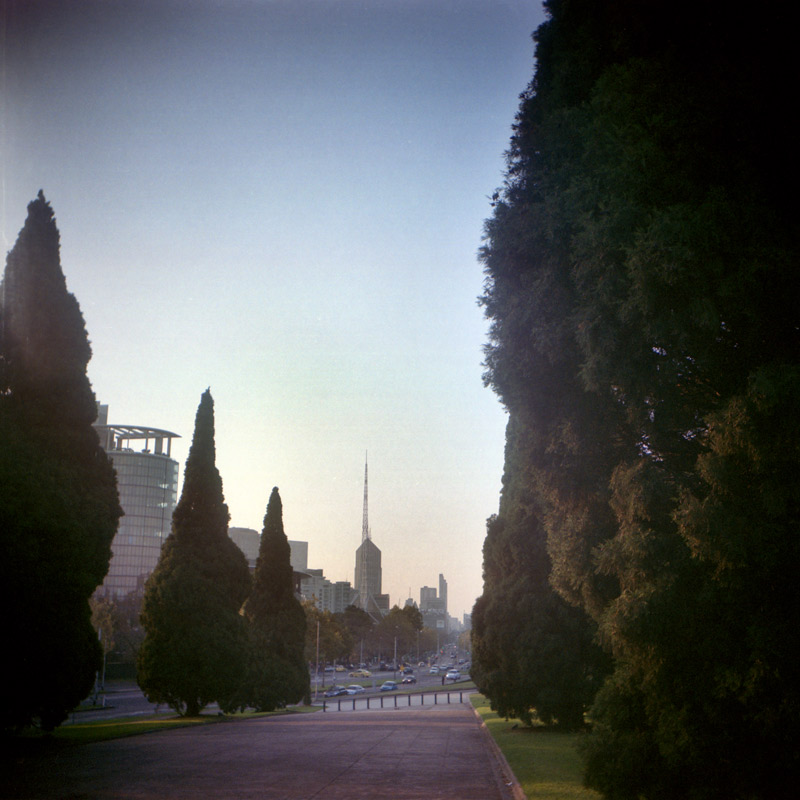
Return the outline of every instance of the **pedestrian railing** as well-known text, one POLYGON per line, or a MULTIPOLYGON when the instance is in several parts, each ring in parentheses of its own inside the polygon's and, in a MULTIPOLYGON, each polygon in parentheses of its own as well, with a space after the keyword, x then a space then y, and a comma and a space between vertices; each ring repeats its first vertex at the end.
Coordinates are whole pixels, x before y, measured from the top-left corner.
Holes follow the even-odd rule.
POLYGON ((357 695, 337 698, 324 699, 322 703, 322 711, 348 711, 369 710, 430 705, 461 704, 465 702, 464 696, 470 694, 472 690, 461 689, 442 692, 431 692, 399 693, 361 696, 357 695))

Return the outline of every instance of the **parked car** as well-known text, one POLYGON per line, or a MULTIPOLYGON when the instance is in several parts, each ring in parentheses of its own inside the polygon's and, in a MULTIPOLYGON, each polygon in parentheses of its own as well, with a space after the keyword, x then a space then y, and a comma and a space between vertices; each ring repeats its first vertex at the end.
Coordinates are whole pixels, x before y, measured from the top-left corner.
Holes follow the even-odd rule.
POLYGON ((445 674, 445 679, 448 680, 456 681, 461 679, 461 672, 457 669, 451 669, 445 674))
POLYGON ((353 671, 349 673, 349 677, 371 677, 372 673, 369 670, 361 668, 353 671))
POLYGON ((364 687, 359 685, 350 685, 346 687, 347 695, 353 695, 363 693, 366 691, 364 687))
POLYGON ((380 691, 390 691, 398 689, 398 684, 394 681, 386 681, 380 686, 380 691))
POLYGON ((326 697, 333 697, 345 695, 349 694, 345 687, 333 687, 323 694, 326 697))
POLYGON ((413 684, 417 682, 417 680, 415 676, 411 675, 412 676, 407 676, 402 679, 401 683, 404 684, 413 684))

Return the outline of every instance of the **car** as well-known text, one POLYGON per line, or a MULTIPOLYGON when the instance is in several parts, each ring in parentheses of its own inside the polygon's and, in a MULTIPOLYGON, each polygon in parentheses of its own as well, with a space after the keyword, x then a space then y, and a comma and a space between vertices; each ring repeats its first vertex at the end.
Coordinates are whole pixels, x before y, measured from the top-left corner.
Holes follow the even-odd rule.
POLYGON ((361 668, 363 669, 358 669, 351 672, 349 674, 350 677, 371 677, 372 673, 369 670, 361 668))
POLYGON ((335 667, 335 671, 338 672, 344 672, 345 670, 345 668, 341 665, 336 665, 335 667))
POLYGON ((346 687, 333 687, 324 693, 324 697, 333 697, 340 696, 348 694, 346 687))
POLYGON ((360 685, 350 685, 346 687, 346 690, 349 695, 353 695, 363 693, 366 691, 364 687, 360 685))
POLYGON ((417 682, 417 678, 412 675, 410 676, 404 677, 401 682, 403 684, 413 684, 417 682))
POLYGON ((392 691, 398 689, 398 684, 394 681, 385 681, 380 687, 380 691, 392 691))
POLYGON ((432 666, 429 671, 430 676, 431 675, 438 675, 439 673, 439 668, 436 666, 432 666))
POLYGON ((403 674, 410 674, 414 673, 414 668, 410 666, 404 666, 401 670, 403 674))
POLYGON ((445 674, 445 679, 448 680, 456 681, 461 679, 461 672, 457 669, 451 669, 445 674))

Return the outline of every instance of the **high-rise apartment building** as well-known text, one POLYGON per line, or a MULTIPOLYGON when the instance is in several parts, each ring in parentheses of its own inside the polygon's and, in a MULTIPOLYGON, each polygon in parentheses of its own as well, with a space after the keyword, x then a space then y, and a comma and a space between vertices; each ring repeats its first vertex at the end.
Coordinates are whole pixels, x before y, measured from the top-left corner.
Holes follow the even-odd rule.
POLYGON ((164 430, 140 426, 108 424, 108 405, 100 405, 98 409, 98 419, 95 425, 102 446, 111 459, 116 470, 120 503, 124 512, 112 544, 112 556, 107 576, 99 590, 100 594, 111 597, 123 597, 141 589, 158 562, 163 542, 170 533, 172 514, 177 501, 178 475, 179 465, 171 456, 171 441, 180 435, 164 430))

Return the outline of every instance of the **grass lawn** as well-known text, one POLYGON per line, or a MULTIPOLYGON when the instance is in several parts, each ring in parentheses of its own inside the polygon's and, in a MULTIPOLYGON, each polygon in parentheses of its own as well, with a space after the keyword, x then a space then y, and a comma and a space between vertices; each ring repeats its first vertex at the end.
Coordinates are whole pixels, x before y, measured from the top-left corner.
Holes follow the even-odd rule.
POLYGON ((528 728, 518 721, 512 720, 507 721, 494 713, 483 695, 473 694, 471 700, 506 759, 529 800, 601 800, 599 794, 582 786, 582 767, 576 748, 579 734, 556 732, 543 727, 528 728))

